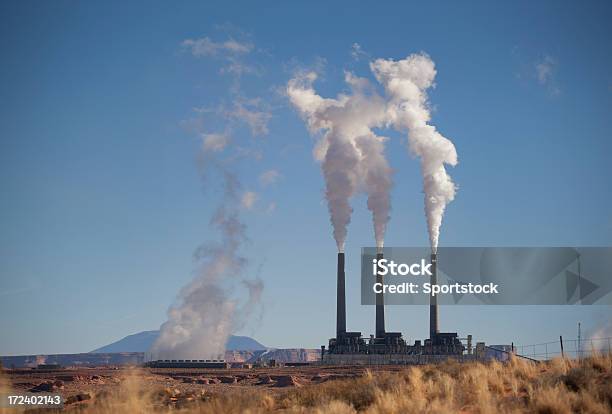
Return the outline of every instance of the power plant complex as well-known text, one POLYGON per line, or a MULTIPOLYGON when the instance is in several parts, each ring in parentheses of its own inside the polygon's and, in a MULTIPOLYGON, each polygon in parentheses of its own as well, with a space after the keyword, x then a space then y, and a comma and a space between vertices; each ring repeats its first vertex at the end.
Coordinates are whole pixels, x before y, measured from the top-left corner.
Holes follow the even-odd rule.
MULTIPOLYGON (((472 348, 472 337, 468 334, 465 346, 455 332, 440 332, 439 325, 439 310, 436 297, 432 296, 430 300, 429 337, 423 341, 417 340, 412 344, 408 344, 400 332, 387 332, 385 325, 385 318, 384 297, 383 293, 376 293, 375 311, 376 315, 375 333, 368 338, 364 338, 361 332, 351 332, 346 330, 345 267, 345 253, 339 252, 337 258, 337 304, 336 337, 329 340, 328 348, 321 347, 321 361, 325 364, 390 364, 426 363, 449 358, 466 359, 474 359, 484 352, 484 343, 478 343, 475 349, 472 348)), ((437 254, 431 254, 431 284, 437 284, 437 254)), ((377 283, 383 283, 383 276, 377 273, 377 283)), ((377 260, 383 259, 383 253, 378 252, 377 260)))

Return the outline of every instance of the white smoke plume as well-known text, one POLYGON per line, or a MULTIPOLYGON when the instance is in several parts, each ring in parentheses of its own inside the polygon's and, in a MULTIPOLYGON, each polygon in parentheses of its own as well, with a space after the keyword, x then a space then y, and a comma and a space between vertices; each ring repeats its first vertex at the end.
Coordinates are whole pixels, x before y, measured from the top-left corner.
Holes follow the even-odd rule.
POLYGON ((219 109, 193 108, 198 117, 180 123, 190 132, 196 134, 203 140, 198 165, 205 185, 212 185, 221 181, 224 195, 210 220, 210 226, 221 234, 219 242, 205 244, 196 250, 194 257, 197 266, 193 280, 181 289, 176 301, 168 311, 168 319, 160 328, 160 335, 149 351, 149 357, 159 359, 211 359, 223 357, 227 341, 230 335, 244 327, 248 318, 259 304, 263 289, 263 283, 259 277, 248 279, 244 276, 249 261, 240 253, 246 239, 246 227, 239 216, 241 212, 254 206, 258 195, 253 192, 243 192, 239 181, 231 168, 236 159, 254 154, 254 149, 242 147, 238 137, 232 134, 232 126, 238 122, 248 125, 252 135, 266 135, 271 114, 268 104, 260 98, 247 99, 240 91, 240 81, 242 74, 249 72, 241 59, 254 50, 252 42, 238 42, 231 38, 223 42, 215 42, 206 37, 200 39, 187 39, 182 44, 194 57, 207 58, 214 56, 221 58, 229 64, 220 71, 232 75, 233 85, 230 89, 233 110, 219 109), (214 122, 225 121, 224 133, 211 133, 203 128, 208 124, 203 120, 215 117, 214 122), (239 286, 247 291, 248 299, 241 298, 231 292, 237 292, 239 286), (208 178, 214 174, 214 179, 208 178))
POLYGON ((288 82, 287 94, 291 102, 298 110, 307 123, 312 134, 324 131, 314 151, 315 158, 321 162, 322 170, 326 185, 326 197, 335 240, 339 251, 343 251, 352 211, 350 200, 358 191, 365 191, 368 195, 368 207, 372 212, 377 246, 382 249, 390 208, 391 171, 384 156, 384 138, 372 133, 372 128, 384 126, 386 119, 386 103, 375 91, 366 79, 356 77, 350 73, 345 73, 345 80, 351 90, 351 95, 341 94, 335 99, 324 98, 317 94, 312 85, 318 76, 313 72, 299 74, 288 82))
POLYGON ((378 81, 384 86, 389 102, 387 110, 388 122, 396 128, 408 131, 409 147, 411 153, 420 158, 425 198, 425 209, 432 252, 437 252, 441 222, 447 204, 455 198, 456 187, 446 171, 444 164, 454 166, 458 163, 455 147, 449 139, 441 135, 433 125, 429 124, 430 118, 426 90, 433 86, 436 73, 434 62, 426 54, 413 54, 400 61, 378 59, 370 63, 370 67, 378 81))
POLYGON ((364 170, 363 178, 364 182, 365 190, 368 195, 367 206, 372 213, 376 245, 379 250, 383 248, 385 234, 391 208, 390 197, 390 193, 392 184, 391 175, 392 172, 384 155, 384 140, 372 134, 371 136, 361 136, 356 140, 357 146, 363 157, 362 162, 364 170))
MULTIPOLYGON (((210 224, 222 234, 220 242, 201 246, 194 255, 198 265, 195 278, 181 290, 176 304, 170 307, 167 321, 160 327, 160 335, 150 350, 152 357, 159 359, 170 359, 183 358, 188 359, 219 358, 223 356, 226 343, 231 333, 242 326, 244 310, 240 308, 237 299, 231 298, 227 284, 242 274, 248 262, 239 252, 241 245, 245 240, 245 226, 240 220, 238 213, 239 202, 238 198, 239 184, 235 177, 225 171, 225 198, 211 219, 210 224)), ((243 308, 250 309, 259 301, 263 287, 261 279, 241 281, 249 290, 249 299, 243 308)))
POLYGON ((612 336, 612 321, 608 321, 604 323, 599 325, 591 335, 589 335, 588 340, 582 340, 581 348, 587 353, 592 351, 599 352, 611 352, 612 336))

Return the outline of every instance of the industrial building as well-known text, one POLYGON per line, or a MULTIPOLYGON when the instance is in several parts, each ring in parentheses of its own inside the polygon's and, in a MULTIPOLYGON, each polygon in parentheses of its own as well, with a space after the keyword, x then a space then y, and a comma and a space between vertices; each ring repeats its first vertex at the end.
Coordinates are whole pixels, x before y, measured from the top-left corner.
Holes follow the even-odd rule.
MULTIPOLYGON (((464 345, 456 332, 440 332, 437 298, 434 296, 430 298, 430 337, 422 341, 417 339, 413 344, 408 344, 402 337, 401 332, 387 332, 385 327, 384 298, 383 293, 377 293, 375 305, 376 317, 375 333, 368 338, 364 338, 361 332, 351 332, 346 330, 345 268, 345 253, 339 252, 337 258, 337 310, 336 337, 329 340, 328 348, 321 347, 321 363, 326 364, 393 364, 428 363, 450 358, 462 360, 476 359, 485 356, 485 348, 484 343, 478 343, 475 349, 472 348, 471 334, 464 339, 468 342, 464 345)), ((431 284, 437 283, 437 254, 432 254, 430 258, 432 266, 431 284)), ((377 283, 383 283, 383 276, 377 274, 377 283)), ((377 260, 383 259, 383 252, 377 252, 377 260)))
POLYGON ((156 368, 195 368, 218 369, 229 369, 232 365, 224 360, 186 360, 180 359, 178 360, 158 360, 146 362, 144 365, 145 367, 156 368))

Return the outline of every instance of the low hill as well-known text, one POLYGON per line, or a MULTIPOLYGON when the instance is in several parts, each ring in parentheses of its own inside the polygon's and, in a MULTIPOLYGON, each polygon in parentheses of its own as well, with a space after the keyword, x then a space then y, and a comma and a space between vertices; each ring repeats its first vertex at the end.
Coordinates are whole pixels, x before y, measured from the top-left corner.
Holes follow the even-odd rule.
MULTIPOLYGON (((132 352, 147 352, 159 335, 159 330, 153 330, 151 331, 145 331, 127 336, 117 341, 94 350, 90 353, 109 353, 132 352)), ((239 336, 231 335, 225 347, 227 351, 264 351, 270 349, 254 339, 246 336, 239 336)))

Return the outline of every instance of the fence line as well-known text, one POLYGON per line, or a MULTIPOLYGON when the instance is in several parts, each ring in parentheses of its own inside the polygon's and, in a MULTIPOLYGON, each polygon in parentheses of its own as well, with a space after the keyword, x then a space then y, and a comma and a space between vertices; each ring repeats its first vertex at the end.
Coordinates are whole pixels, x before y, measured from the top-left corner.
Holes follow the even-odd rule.
POLYGON ((556 357, 562 356, 562 352, 566 357, 580 359, 596 353, 612 354, 612 337, 600 337, 602 338, 576 339, 563 339, 563 352, 560 341, 553 341, 535 344, 514 345, 514 352, 518 355, 539 360, 547 360, 556 357))

